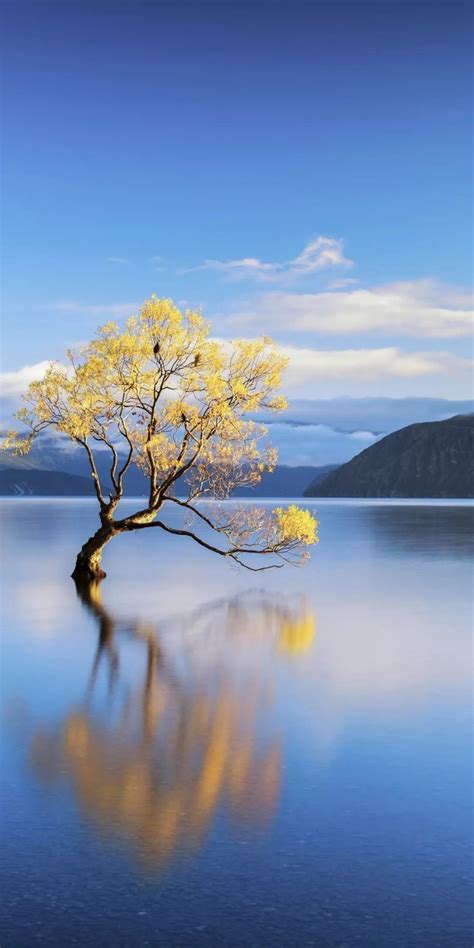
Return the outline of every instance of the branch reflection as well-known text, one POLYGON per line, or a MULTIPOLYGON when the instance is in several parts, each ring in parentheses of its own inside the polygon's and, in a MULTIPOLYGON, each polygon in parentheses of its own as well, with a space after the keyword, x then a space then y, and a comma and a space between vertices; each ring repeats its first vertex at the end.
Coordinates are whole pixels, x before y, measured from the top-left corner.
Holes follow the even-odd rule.
POLYGON ((84 699, 56 729, 37 731, 32 742, 32 761, 36 774, 47 784, 66 778, 87 818, 101 831, 128 842, 145 866, 157 871, 165 867, 172 857, 197 849, 218 812, 225 809, 232 819, 248 827, 266 824, 274 811, 279 795, 282 744, 273 720, 269 654, 305 652, 311 645, 315 632, 315 619, 304 600, 281 605, 261 593, 220 600, 186 615, 172 617, 157 628, 139 621, 128 623, 115 619, 101 601, 99 586, 77 588, 80 599, 97 624, 98 642, 84 699))

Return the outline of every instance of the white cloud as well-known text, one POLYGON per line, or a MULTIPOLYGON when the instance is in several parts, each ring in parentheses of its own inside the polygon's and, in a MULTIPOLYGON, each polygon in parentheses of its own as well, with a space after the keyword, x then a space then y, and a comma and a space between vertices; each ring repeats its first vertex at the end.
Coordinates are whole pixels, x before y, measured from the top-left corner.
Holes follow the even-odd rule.
MULTIPOLYGON (((474 407, 471 400, 449 401, 441 398, 417 397, 396 399, 383 397, 358 398, 349 396, 339 398, 321 398, 291 399, 288 409, 276 416, 280 422, 300 427, 311 425, 322 425, 334 428, 343 433, 352 433, 363 430, 375 433, 388 432, 421 421, 437 421, 459 414, 465 414, 473 411, 474 407)), ((273 424, 274 416, 266 419, 269 424, 273 424)))
POLYGON ((126 265, 130 263, 130 262, 131 261, 126 258, 111 256, 107 258, 107 262, 114 264, 122 265, 126 265))
POLYGON ((0 373, 0 393, 3 398, 15 398, 22 394, 27 389, 31 382, 38 382, 43 376, 51 362, 36 362, 35 365, 25 365, 20 369, 15 372, 4 372, 0 373))
POLYGON ((304 465, 313 465, 317 466, 331 463, 344 463, 362 450, 375 442, 379 436, 369 431, 343 432, 325 424, 293 425, 287 424, 283 421, 275 421, 269 427, 269 438, 272 444, 278 448, 279 463, 291 466, 304 465))
POLYGON ((405 352, 397 347, 363 349, 323 350, 290 346, 278 346, 279 350, 288 357, 289 363, 285 373, 284 388, 292 394, 302 397, 331 397, 349 392, 362 396, 382 395, 400 397, 407 395, 431 395, 435 393, 440 397, 455 398, 469 397, 472 392, 473 360, 460 357, 448 352, 405 352))
MULTIPOLYGON (((292 398, 305 399, 346 397, 350 394, 356 397, 386 397, 393 398, 416 397, 434 397, 452 399, 472 399, 474 359, 458 356, 448 351, 405 351, 396 346, 371 348, 323 349, 282 344, 274 340, 276 350, 287 358, 288 364, 283 374, 282 390, 292 398)), ((231 340, 220 337, 213 337, 230 348, 231 340)))
POLYGON ((407 379, 427 375, 436 375, 458 371, 467 372, 472 369, 472 360, 459 357, 449 352, 404 352, 395 346, 390 346, 380 349, 321 349, 299 348, 295 346, 278 346, 279 350, 289 357, 289 364, 286 373, 286 382, 291 388, 300 387, 311 380, 349 380, 356 383, 377 381, 392 377, 407 379))
POLYGON ((278 268, 276 264, 269 263, 265 263, 256 258, 242 258, 242 259, 223 261, 212 259, 208 259, 201 265, 192 269, 199 270, 214 270, 225 274, 236 279, 247 278, 253 278, 260 279, 264 277, 267 279, 275 279, 278 268))
POLYGON ((377 440, 377 435, 372 432, 364 430, 357 430, 359 431, 350 432, 348 436, 349 436, 351 440, 360 441, 366 443, 370 443, 377 440))
POLYGON ((296 273, 307 274, 327 267, 336 266, 352 266, 352 261, 344 257, 343 248, 344 243, 343 240, 319 236, 309 243, 297 257, 288 264, 289 270, 296 273))
POLYGON ((472 296, 466 291, 436 283, 430 279, 410 282, 402 282, 366 289, 360 288, 335 292, 325 292, 306 294, 276 292, 263 294, 250 310, 233 316, 232 321, 264 325, 271 323, 272 327, 285 330, 332 334, 370 332, 381 332, 414 336, 451 337, 470 335, 474 326, 474 316, 472 308, 472 296))
POLYGON ((298 256, 288 261, 282 262, 264 262, 257 258, 249 257, 225 261, 214 259, 208 259, 198 266, 181 272, 191 272, 199 270, 212 270, 219 272, 232 279, 252 279, 263 282, 278 282, 291 281, 330 267, 352 266, 352 261, 344 257, 344 243, 342 239, 319 236, 308 243, 298 256))
MULTIPOLYGON (((472 382, 473 360, 442 351, 407 352, 395 346, 379 348, 323 349, 277 344, 278 350, 288 358, 288 366, 284 373, 283 390, 293 398, 311 399, 340 397, 349 394, 360 397, 379 397, 436 396, 440 398, 472 398, 472 382)), ((50 361, 42 361, 19 369, 0 374, 0 390, 4 399, 18 398, 32 381, 41 379, 50 361)), ((218 340, 229 344, 229 340, 218 340)))
POLYGON ((296 384, 307 378, 358 378, 362 375, 366 378, 374 379, 389 375, 404 376, 416 376, 440 371, 440 357, 438 353, 431 354, 419 353, 405 353, 396 347, 365 349, 324 350, 279 345, 278 349, 288 356, 290 362, 286 373, 296 384))

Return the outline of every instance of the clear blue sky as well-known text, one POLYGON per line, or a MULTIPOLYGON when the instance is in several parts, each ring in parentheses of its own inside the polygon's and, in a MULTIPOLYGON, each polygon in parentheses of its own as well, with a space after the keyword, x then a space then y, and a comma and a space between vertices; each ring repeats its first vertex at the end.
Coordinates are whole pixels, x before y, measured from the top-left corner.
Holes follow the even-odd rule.
POLYGON ((85 339, 112 314, 123 314, 153 292, 203 306, 220 335, 253 335, 265 329, 290 350, 293 368, 288 380, 289 395, 308 398, 341 395, 438 395, 460 399, 470 395, 467 287, 471 280, 471 97, 470 4, 456 2, 259 2, 47 2, 5 3, 4 110, 4 369, 13 392, 17 371, 61 354, 65 346, 85 339), (325 238, 308 261, 297 261, 305 246, 318 237, 325 238), (333 257, 319 256, 328 247, 333 257))

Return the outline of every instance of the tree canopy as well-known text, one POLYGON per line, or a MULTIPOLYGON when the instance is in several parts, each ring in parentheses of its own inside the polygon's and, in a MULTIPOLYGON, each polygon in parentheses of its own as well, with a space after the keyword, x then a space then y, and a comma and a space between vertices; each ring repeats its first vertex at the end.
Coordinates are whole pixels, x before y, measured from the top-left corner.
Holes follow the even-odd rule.
POLYGON ((67 365, 51 362, 42 380, 30 384, 17 418, 25 425, 25 432, 9 431, 5 446, 18 453, 27 453, 37 435, 51 427, 83 448, 88 458, 99 507, 104 544, 118 531, 155 527, 184 535, 219 554, 248 566, 251 553, 272 554, 274 559, 301 563, 310 545, 317 541, 317 524, 310 512, 293 505, 271 511, 250 506, 198 505, 198 501, 227 499, 238 486, 257 484, 263 472, 273 470, 277 457, 275 449, 268 445, 266 426, 252 419, 265 410, 278 413, 288 404, 279 392, 285 360, 268 339, 224 341, 210 337, 210 326, 199 311, 188 309, 183 313, 172 301, 152 296, 122 328, 113 321, 101 327, 90 342, 67 352, 67 365), (124 480, 131 463, 140 467, 148 479, 148 502, 133 514, 117 520, 114 513, 124 493, 124 480), (178 506, 194 520, 176 528, 156 517, 166 501, 178 506), (97 451, 107 451, 110 458, 109 484, 102 483, 98 472, 97 451), (225 541, 217 543, 216 533, 225 541))

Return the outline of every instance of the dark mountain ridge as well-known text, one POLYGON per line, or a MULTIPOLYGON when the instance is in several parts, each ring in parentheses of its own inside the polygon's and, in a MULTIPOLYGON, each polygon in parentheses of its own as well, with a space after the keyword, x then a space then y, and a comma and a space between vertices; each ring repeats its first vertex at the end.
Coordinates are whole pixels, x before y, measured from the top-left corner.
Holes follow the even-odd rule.
POLYGON ((0 495, 11 496, 94 496, 94 491, 91 479, 53 470, 42 470, 21 467, 17 468, 0 468, 0 495))
MULTIPOLYGON (((85 491, 79 482, 75 491, 73 482, 64 480, 63 490, 58 482, 58 493, 63 495, 67 493, 80 495, 93 492, 89 464, 86 456, 82 449, 71 449, 58 440, 46 437, 34 444, 29 454, 22 457, 16 457, 5 451, 0 451, 0 494, 22 493, 35 494, 43 493, 41 480, 30 478, 29 474, 33 471, 46 475, 51 472, 56 472, 65 477, 72 475, 86 480, 91 486, 91 490, 85 491), (15 481, 18 485, 21 479, 25 489, 12 491, 8 486, 15 481), (22 478, 18 478, 21 471, 22 478)), ((302 465, 297 466, 277 465, 273 473, 265 472, 258 484, 251 488, 244 487, 237 490, 234 496, 257 497, 302 497, 309 483, 319 481, 338 465, 332 464, 320 466, 302 465)), ((141 470, 132 465, 128 470, 124 483, 125 496, 146 496, 149 488, 147 480, 141 470)), ((106 493, 110 488, 110 452, 98 449, 95 453, 97 467, 102 485, 106 493)), ((44 479, 45 493, 50 494, 46 480, 44 479)))
MULTIPOLYGON (((0 495, 7 496, 95 496, 91 476, 84 467, 85 476, 79 476, 66 471, 46 468, 47 458, 44 469, 35 465, 42 462, 36 457, 34 464, 29 458, 4 457, 0 466, 0 495), (6 462, 12 465, 6 467, 6 462)), ((308 466, 291 467, 282 465, 276 467, 273 473, 264 473, 260 483, 251 488, 240 488, 234 493, 235 497, 301 497, 309 482, 315 483, 324 478, 336 465, 326 465, 320 468, 308 466)), ((148 491, 148 482, 140 470, 131 468, 124 481, 124 497, 146 496, 148 491)), ((103 463, 99 465, 102 486, 106 494, 108 487, 108 477, 109 465, 103 463)))
POLYGON ((331 473, 319 483, 312 482, 304 496, 333 497, 400 497, 467 498, 474 497, 474 415, 458 415, 444 421, 420 423, 410 425, 386 436, 331 473))

